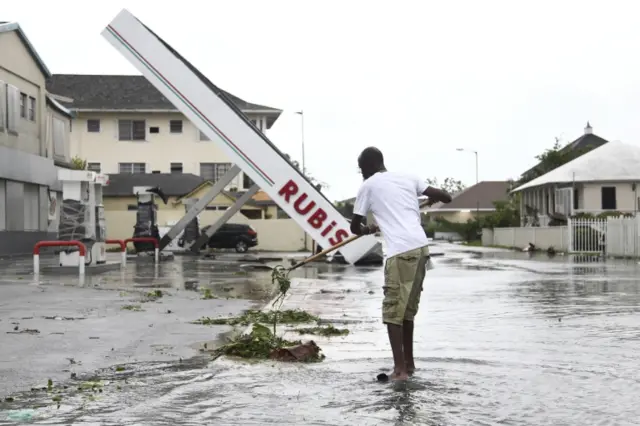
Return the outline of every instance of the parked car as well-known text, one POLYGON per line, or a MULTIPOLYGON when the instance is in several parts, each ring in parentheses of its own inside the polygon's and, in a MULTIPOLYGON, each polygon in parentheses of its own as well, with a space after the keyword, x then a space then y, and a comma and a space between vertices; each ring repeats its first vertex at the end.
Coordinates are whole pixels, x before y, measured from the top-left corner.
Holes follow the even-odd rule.
MULTIPOLYGON (((233 248, 239 253, 243 253, 247 252, 249 248, 257 246, 258 242, 258 237, 257 232, 254 228, 247 224, 241 224, 225 223, 211 236, 207 244, 209 248, 233 248)), ((203 233, 211 226, 202 227, 201 233, 203 233)))

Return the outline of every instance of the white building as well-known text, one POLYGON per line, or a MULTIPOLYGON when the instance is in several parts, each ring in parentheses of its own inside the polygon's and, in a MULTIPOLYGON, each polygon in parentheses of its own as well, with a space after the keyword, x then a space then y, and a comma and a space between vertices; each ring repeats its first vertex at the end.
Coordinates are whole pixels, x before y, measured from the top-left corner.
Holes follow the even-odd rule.
MULTIPOLYGON (((56 95, 59 102, 75 113, 71 133, 71 154, 88 161, 88 169, 110 174, 121 173, 192 173, 214 182, 231 168, 231 162, 217 144, 211 142, 144 77, 135 75, 61 75, 55 74, 48 80, 47 89, 56 95)), ((262 131, 270 129, 281 113, 279 109, 250 103, 226 92, 228 98, 262 131)), ((241 173, 227 188, 248 189, 252 182, 241 173)))
POLYGON ((640 181, 640 144, 613 141, 605 144, 513 190, 522 194, 521 212, 534 210, 539 212, 540 225, 544 226, 552 216, 558 215, 564 217, 572 216, 579 213, 588 213, 596 215, 605 212, 636 213, 639 207, 638 192, 640 181))

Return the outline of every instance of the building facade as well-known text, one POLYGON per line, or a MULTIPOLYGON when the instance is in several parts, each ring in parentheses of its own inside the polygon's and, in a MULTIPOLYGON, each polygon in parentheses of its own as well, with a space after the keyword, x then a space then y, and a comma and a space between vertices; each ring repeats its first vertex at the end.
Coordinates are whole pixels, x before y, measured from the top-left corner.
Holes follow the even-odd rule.
MULTIPOLYGON (((48 88, 64 106, 72 110, 75 116, 71 131, 71 154, 87 161, 89 169, 109 174, 122 173, 190 173, 215 182, 231 168, 232 164, 220 147, 205 136, 152 85, 143 76, 127 75, 53 75, 49 81, 48 88)), ((259 130, 264 131, 270 128, 280 115, 281 110, 247 102, 226 92, 227 97, 231 99, 259 130)), ((242 191, 253 185, 249 178, 241 173, 226 189, 242 191)))
POLYGON ((42 239, 57 239, 57 207, 61 188, 57 178, 57 168, 69 166, 69 140, 70 112, 47 93, 46 80, 50 77, 50 73, 23 31, 17 23, 0 22, 0 255, 26 254, 31 252, 35 243, 42 239))

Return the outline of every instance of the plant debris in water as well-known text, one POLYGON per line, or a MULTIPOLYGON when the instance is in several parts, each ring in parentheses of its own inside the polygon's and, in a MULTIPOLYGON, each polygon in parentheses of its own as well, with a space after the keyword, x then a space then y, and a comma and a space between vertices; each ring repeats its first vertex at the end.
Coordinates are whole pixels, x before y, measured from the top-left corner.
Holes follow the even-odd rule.
POLYGON ((121 310, 125 310, 139 312, 143 311, 142 307, 139 305, 125 305, 121 307, 121 310))
POLYGON ((325 326, 320 326, 308 328, 298 328, 294 330, 300 334, 310 334, 323 336, 327 337, 334 336, 343 336, 349 334, 349 330, 337 328, 330 324, 325 326))
POLYGON ((204 317, 193 322, 194 324, 205 325, 228 325, 237 326, 235 325, 247 326, 251 324, 272 324, 276 321, 283 324, 291 324, 312 323, 317 322, 319 318, 305 311, 301 310, 268 311, 248 310, 241 316, 226 318, 214 318, 204 317))
POLYGON ((204 288, 202 299, 204 300, 217 299, 217 297, 212 293, 211 289, 207 288, 205 290, 204 288))
POLYGON ((300 341, 289 341, 274 335, 268 327, 260 324, 254 324, 251 333, 238 337, 215 351, 213 355, 218 356, 222 355, 256 359, 275 359, 285 361, 318 362, 324 360, 324 355, 320 353, 320 349, 312 342, 304 344, 300 341))

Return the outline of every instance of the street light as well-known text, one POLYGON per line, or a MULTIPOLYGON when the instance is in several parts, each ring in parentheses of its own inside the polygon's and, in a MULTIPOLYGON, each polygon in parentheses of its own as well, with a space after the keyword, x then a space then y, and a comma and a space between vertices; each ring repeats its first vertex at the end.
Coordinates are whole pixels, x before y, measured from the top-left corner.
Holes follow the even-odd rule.
POLYGON ((475 168, 476 180, 476 184, 480 183, 479 182, 478 175, 478 152, 474 150, 469 150, 462 148, 457 148, 456 150, 460 152, 471 152, 475 154, 475 168))
MULTIPOLYGON (((302 173, 306 178, 305 159, 304 135, 304 114, 303 109, 295 113, 301 115, 301 137, 302 159, 302 173)), ((305 230, 304 235, 304 249, 307 250, 307 234, 305 230)), ((315 251, 315 247, 311 249, 313 254, 315 251)))
POLYGON ((301 138, 302 158, 302 171, 305 176, 306 176, 305 162, 305 157, 304 136, 304 114, 302 109, 301 111, 295 112, 301 116, 301 138))
MULTIPOLYGON (((474 153, 475 157, 475 166, 476 182, 476 186, 479 182, 478 173, 478 152, 474 150, 470 150, 462 148, 457 148, 456 150, 460 152, 470 152, 474 153)), ((476 206, 476 218, 479 219, 479 199, 477 199, 476 206)))

